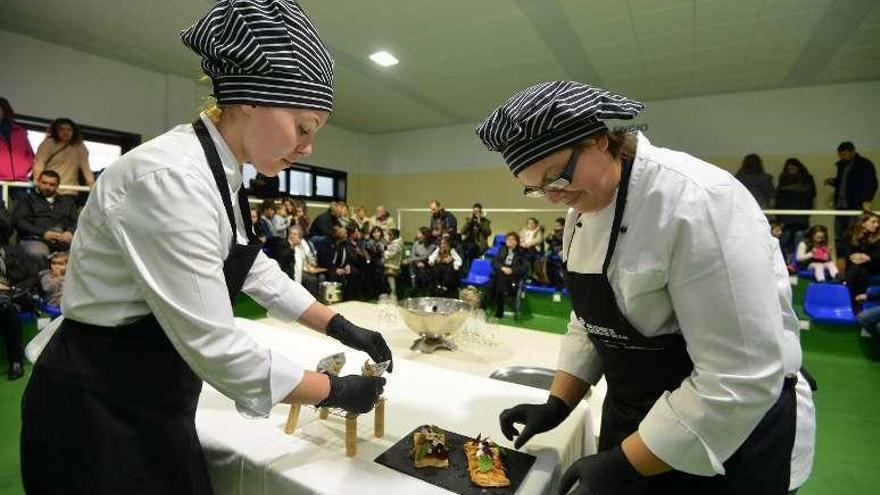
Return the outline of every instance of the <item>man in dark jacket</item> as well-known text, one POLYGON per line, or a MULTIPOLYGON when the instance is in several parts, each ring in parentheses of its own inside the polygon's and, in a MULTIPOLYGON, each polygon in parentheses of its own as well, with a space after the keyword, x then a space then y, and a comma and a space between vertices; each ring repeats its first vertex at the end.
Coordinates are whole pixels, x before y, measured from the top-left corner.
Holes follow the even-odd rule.
MULTIPOLYGON (((835 188, 833 199, 835 210, 869 210, 878 186, 876 171, 872 162, 858 154, 852 142, 842 142, 837 149, 839 160, 836 164, 837 170, 836 177, 827 179, 825 183, 835 188)), ((835 216, 835 245, 838 262, 847 256, 847 236, 857 216, 835 216)))
POLYGON ((25 198, 14 205, 12 212, 12 220, 17 231, 21 246, 30 257, 44 262, 51 252, 68 250, 77 224, 77 211, 75 202, 62 200, 57 197, 56 193, 60 178, 56 172, 48 170, 42 173, 37 181, 35 190, 25 198))
POLYGON ((335 228, 342 225, 339 219, 341 212, 338 202, 332 202, 326 211, 318 215, 311 224, 309 230, 309 238, 318 237, 322 239, 331 237, 335 228))
POLYGON ((472 211, 472 215, 468 218, 468 222, 461 231, 463 237, 462 248, 466 268, 470 266, 470 261, 480 256, 488 247, 488 240, 491 235, 491 231, 490 220, 484 217, 481 203, 474 203, 472 211))
POLYGON ((457 218, 451 213, 442 208, 441 203, 437 200, 433 200, 430 204, 431 217, 430 222, 433 231, 439 230, 439 235, 446 233, 450 234, 453 240, 457 239, 457 218))
POLYGON ((9 212, 6 207, 5 203, 0 198, 0 246, 6 245, 13 229, 13 223, 9 212))

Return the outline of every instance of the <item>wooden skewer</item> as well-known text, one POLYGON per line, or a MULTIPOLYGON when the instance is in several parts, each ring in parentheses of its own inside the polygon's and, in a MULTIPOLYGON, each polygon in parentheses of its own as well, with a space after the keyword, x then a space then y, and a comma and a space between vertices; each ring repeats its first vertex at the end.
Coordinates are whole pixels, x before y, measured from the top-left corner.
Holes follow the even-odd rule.
POLYGON ((385 424, 385 407, 386 401, 384 397, 380 397, 378 400, 374 410, 374 434, 377 438, 381 438, 384 436, 385 424))
POLYGON ((354 457, 357 453, 357 414, 349 413, 346 416, 346 434, 345 432, 346 454, 349 457, 354 457))
POLYGON ((300 412, 301 408, 301 403, 291 403, 291 407, 284 430, 285 434, 293 434, 297 426, 300 412))

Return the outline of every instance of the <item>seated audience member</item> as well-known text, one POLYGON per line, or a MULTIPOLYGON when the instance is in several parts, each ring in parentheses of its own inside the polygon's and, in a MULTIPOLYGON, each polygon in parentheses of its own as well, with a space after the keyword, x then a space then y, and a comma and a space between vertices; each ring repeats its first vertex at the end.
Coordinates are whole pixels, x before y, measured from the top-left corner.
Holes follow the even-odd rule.
POLYGON ((376 207, 375 216, 369 220, 371 226, 377 226, 383 229, 386 240, 389 240, 390 229, 398 228, 395 221, 387 210, 385 206, 380 205, 376 207))
POLYGON ((527 219, 526 226, 520 230, 519 235, 521 240, 520 249, 531 259, 536 258, 543 250, 543 229, 536 218, 531 217, 527 219))
POLYGON ((294 199, 294 214, 292 223, 295 223, 300 226, 304 235, 309 232, 309 230, 311 223, 308 214, 307 205, 302 200, 294 199))
POLYGON ((520 239, 517 232, 509 232, 506 237, 505 245, 501 247, 492 262, 494 271, 487 287, 486 298, 487 303, 495 306, 495 316, 500 319, 503 315, 505 298, 517 294, 518 287, 528 272, 528 260, 520 245, 520 239))
POLYGON ((555 218, 553 231, 545 237, 545 241, 548 246, 548 250, 545 255, 546 263, 546 272, 549 284, 559 289, 564 288, 564 282, 562 274, 563 267, 562 260, 563 230, 564 232, 565 218, 555 218))
POLYGON ((355 225, 361 232, 368 232, 370 229, 370 219, 366 215, 366 210, 364 206, 358 206, 355 211, 355 215, 351 220, 355 225))
POLYGON ((33 191, 25 198, 14 205, 12 212, 12 217, 22 249, 30 256, 43 263, 51 252, 68 250, 76 228, 78 214, 75 202, 60 200, 56 193, 59 182, 59 176, 55 171, 46 170, 39 178, 33 191))
POLYGON ((876 341, 880 341, 880 306, 876 306, 858 313, 857 317, 862 328, 876 341))
POLYGON ((282 203, 280 206, 276 205, 275 215, 271 218, 271 223, 274 236, 279 238, 286 239, 287 235, 287 230, 291 223, 291 219, 287 214, 286 206, 282 203))
POLYGON ((412 288, 415 290, 426 288, 428 280, 427 265, 427 261, 430 254, 436 249, 436 245, 432 242, 431 231, 428 227, 421 227, 417 233, 413 243, 410 256, 403 261, 409 272, 412 288))
POLYGON ((8 379, 13 380, 19 378, 23 375, 22 361, 23 356, 22 341, 22 326, 19 319, 19 311, 30 311, 34 309, 33 301, 38 292, 38 275, 41 263, 30 256, 18 245, 8 246, 0 246, 0 330, 3 334, 9 366, 8 379))
POLYGON ((52 253, 49 257, 49 269, 44 270, 39 273, 40 283, 44 301, 49 305, 59 307, 61 303, 64 282, 69 256, 67 251, 52 253))
POLYGON ((307 240, 303 239, 303 232, 299 225, 294 224, 289 228, 287 240, 288 244, 283 254, 278 260, 280 268, 293 280, 303 285, 313 296, 317 297, 319 284, 324 278, 324 273, 328 270, 318 265, 317 258, 307 240))
POLYGON ((387 292, 384 271, 384 257, 386 246, 386 242, 381 227, 375 226, 369 232, 369 236, 364 243, 364 249, 368 257, 365 275, 365 279, 370 289, 370 296, 378 297, 379 294, 387 292))
POLYGON ((845 281, 855 304, 854 309, 858 310, 857 305, 865 300, 870 277, 880 274, 880 217, 871 212, 864 212, 858 218, 853 226, 849 242, 849 252, 844 275, 845 281))
POLYGON ((467 222, 463 227, 461 231, 462 237, 462 254, 465 260, 465 265, 469 266, 472 260, 480 257, 481 253, 485 252, 488 248, 488 241, 491 236, 491 224, 490 220, 484 217, 481 203, 475 203, 472 208, 472 213, 468 218, 467 222))
POLYGON ((376 289, 373 283, 369 255, 364 248, 363 234, 352 223, 346 229, 347 241, 344 245, 349 266, 349 270, 345 292, 345 298, 349 300, 369 300, 375 298, 376 289))
POLYGON ((339 219, 340 215, 340 205, 336 202, 331 202, 326 211, 318 215, 312 222, 309 228, 309 238, 317 237, 330 238, 333 234, 334 228, 342 225, 339 219))
POLYGON ((428 258, 430 286, 428 295, 444 297, 457 297, 460 278, 460 270, 463 260, 452 246, 450 234, 444 234, 440 241, 438 248, 431 253, 428 258))
POLYGON ((339 211, 339 215, 338 220, 342 226, 348 228, 351 223, 352 223, 350 211, 347 203, 343 201, 339 201, 337 204, 339 211))
POLYGON ((250 212, 251 220, 255 233, 261 243, 266 243, 266 235, 263 229, 263 226, 260 221, 260 216, 257 209, 251 208, 250 212))
POLYGON ((273 200, 264 200, 260 206, 259 211, 259 222, 263 232, 268 240, 278 236, 274 225, 273 224, 273 220, 276 216, 277 208, 273 200))
POLYGON ((384 265, 384 272, 389 289, 390 294, 396 295, 396 280, 400 273, 400 269, 403 255, 403 243, 400 237, 400 231, 395 228, 389 229, 389 241, 385 249, 383 257, 384 265))
POLYGON ((804 239, 798 245, 796 257, 797 262, 802 266, 814 271, 815 281, 822 282, 826 281, 825 272, 827 270, 833 279, 837 276, 838 270, 832 258, 828 243, 828 233, 827 228, 821 225, 815 225, 807 231, 804 239))

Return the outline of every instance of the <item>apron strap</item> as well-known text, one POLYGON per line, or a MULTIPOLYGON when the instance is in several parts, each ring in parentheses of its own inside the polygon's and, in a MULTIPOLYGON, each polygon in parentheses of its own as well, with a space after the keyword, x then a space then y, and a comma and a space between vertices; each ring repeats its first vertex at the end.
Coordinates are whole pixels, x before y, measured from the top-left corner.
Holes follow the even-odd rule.
MULTIPOLYGON (((233 234, 232 244, 236 244, 236 235, 237 229, 229 191, 229 185, 222 167, 221 160, 207 128, 200 118, 191 123, 201 144, 222 200, 233 234)), ((260 243, 254 232, 250 216, 250 208, 246 196, 242 194, 240 187, 237 197, 241 211, 242 218, 249 244, 254 245, 260 243)))
MULTIPOLYGON (((622 161, 622 173, 615 205, 615 211, 611 234, 605 258, 603 263, 602 274, 607 276, 607 271, 615 248, 625 206, 628 190, 629 180, 631 173, 633 161, 628 159, 622 161)), ((566 254, 566 260, 570 259, 570 253, 576 229, 575 227, 571 233, 566 254)), ((576 222, 579 224, 581 215, 579 214, 576 222)))
POLYGON ((614 216, 609 242, 605 258, 603 263, 602 274, 607 276, 607 271, 615 249, 618 236, 621 231, 621 224, 628 192, 629 181, 632 169, 633 161, 625 158, 622 162, 622 170, 621 179, 616 200, 614 216))

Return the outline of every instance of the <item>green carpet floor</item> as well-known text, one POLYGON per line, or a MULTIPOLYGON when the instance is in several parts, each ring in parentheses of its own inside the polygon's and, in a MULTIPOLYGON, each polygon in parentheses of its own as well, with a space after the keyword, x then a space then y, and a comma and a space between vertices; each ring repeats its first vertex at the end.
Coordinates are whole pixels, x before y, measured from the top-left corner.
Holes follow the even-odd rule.
MULTIPOLYGON (((812 477, 798 495, 829 495, 833 494, 872 495, 880 492, 880 387, 880 349, 858 335, 858 329, 814 325, 802 334, 804 364, 818 381, 820 390, 815 394, 818 422, 816 458, 812 477)), ((26 366, 26 378, 10 382, 0 375, 0 459, 0 495, 18 495, 23 493, 19 471, 18 440, 20 425, 20 401, 31 366, 26 366)), ((502 324, 556 333, 565 333, 567 321, 567 308, 548 297, 534 298, 530 295, 524 303, 522 316, 516 320, 509 313, 501 320, 502 324)), ((244 299, 237 301, 235 315, 247 318, 262 318, 266 312, 250 300, 244 299)), ((35 330, 32 323, 25 331, 25 338, 33 336, 35 330)), ((4 371, 7 366, 5 362, 0 362, 4 371)))

